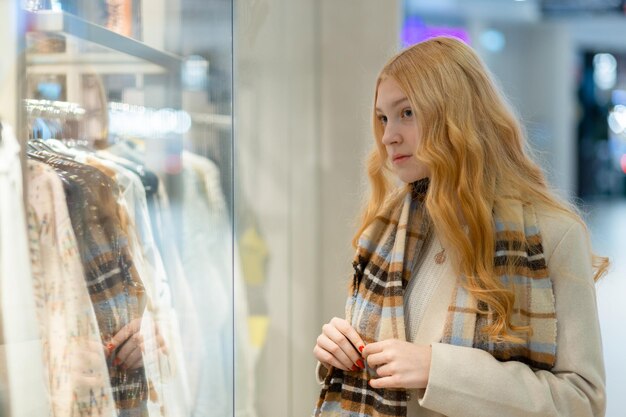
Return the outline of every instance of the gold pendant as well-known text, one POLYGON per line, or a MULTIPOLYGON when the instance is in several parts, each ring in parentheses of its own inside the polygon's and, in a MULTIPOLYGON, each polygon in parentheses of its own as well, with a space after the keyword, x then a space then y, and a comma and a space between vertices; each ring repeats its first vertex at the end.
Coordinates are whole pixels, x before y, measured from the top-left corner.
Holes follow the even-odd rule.
POLYGON ((436 254, 434 258, 436 263, 440 265, 444 263, 446 259, 445 250, 446 249, 442 249, 439 253, 436 254))

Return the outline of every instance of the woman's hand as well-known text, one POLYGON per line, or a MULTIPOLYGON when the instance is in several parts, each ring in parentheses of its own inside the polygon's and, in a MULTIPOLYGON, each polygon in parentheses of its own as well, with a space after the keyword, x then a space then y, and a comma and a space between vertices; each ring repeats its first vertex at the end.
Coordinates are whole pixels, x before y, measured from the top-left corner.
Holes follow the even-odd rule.
POLYGON ((412 389, 423 388, 427 386, 430 368, 432 350, 431 346, 419 345, 395 339, 391 339, 369 344, 363 349, 363 356, 367 362, 368 366, 375 368, 378 378, 370 380, 370 385, 374 388, 397 388, 412 389))
POLYGON ((364 349, 365 344, 361 338, 351 325, 345 320, 336 317, 322 327, 322 333, 318 336, 316 344, 313 351, 316 358, 329 370, 330 366, 346 371, 355 371, 359 368, 363 369, 364 365, 360 352, 364 349))
MULTIPOLYGON (((116 354, 113 364, 122 367, 122 369, 136 369, 143 366, 144 340, 141 331, 141 318, 133 320, 121 329, 111 340, 107 348, 109 354, 116 348, 120 347, 116 354)), ((156 338, 157 349, 167 354, 167 350, 164 339, 160 333, 158 326, 154 325, 154 334, 156 338)))

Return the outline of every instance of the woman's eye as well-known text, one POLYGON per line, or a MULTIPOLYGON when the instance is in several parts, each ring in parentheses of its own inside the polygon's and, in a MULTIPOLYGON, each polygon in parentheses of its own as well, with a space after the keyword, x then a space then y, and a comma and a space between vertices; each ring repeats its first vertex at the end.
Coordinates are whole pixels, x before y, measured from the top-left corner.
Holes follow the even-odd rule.
POLYGON ((378 118, 380 122, 383 126, 387 124, 387 117, 382 115, 380 116, 378 116, 378 118))
POLYGON ((408 118, 413 116, 413 113, 411 109, 406 109, 402 111, 402 116, 408 118))

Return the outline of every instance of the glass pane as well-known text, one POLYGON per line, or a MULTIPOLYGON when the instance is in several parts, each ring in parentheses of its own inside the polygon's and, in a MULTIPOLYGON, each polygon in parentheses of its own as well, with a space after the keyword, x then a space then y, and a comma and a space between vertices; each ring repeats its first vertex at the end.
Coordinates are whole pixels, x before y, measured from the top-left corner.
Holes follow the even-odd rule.
POLYGON ((160 416, 231 416, 235 414, 234 384, 243 377, 235 374, 234 360, 243 353, 234 346, 236 314, 232 298, 240 279, 233 224, 232 51, 231 1, 160 0, 145 2, 137 0, 75 1, 19 1, 20 29, 15 34, 23 48, 18 52, 15 98, 23 123, 15 128, 23 157, 24 195, 11 200, 24 203, 22 253, 19 280, 2 276, 2 342, 0 396, 7 416, 39 415, 160 416), (20 354, 26 332, 7 325, 9 319, 20 317, 29 330, 30 355, 20 354), (32 384, 38 401, 29 401, 26 388, 32 384), (6 302, 7 293, 16 294, 11 302, 6 302))

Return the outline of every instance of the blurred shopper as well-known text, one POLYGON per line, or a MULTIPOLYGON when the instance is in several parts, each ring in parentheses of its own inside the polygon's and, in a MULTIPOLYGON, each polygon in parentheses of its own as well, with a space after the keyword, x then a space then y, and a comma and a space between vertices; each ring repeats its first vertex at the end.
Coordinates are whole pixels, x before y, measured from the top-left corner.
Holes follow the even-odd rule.
POLYGON ((587 228, 574 207, 555 196, 539 167, 529 157, 526 138, 519 122, 475 52, 458 39, 439 37, 414 45, 391 59, 381 72, 376 84, 374 123, 375 146, 366 165, 372 191, 355 238, 354 274, 346 307, 346 319, 334 318, 325 325, 314 349, 322 391, 314 416, 447 416, 452 417, 603 416, 605 408, 605 377, 594 284, 606 271, 609 260, 592 254, 587 228))

